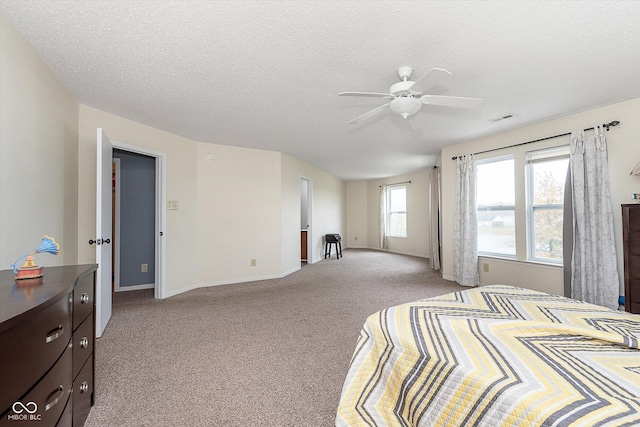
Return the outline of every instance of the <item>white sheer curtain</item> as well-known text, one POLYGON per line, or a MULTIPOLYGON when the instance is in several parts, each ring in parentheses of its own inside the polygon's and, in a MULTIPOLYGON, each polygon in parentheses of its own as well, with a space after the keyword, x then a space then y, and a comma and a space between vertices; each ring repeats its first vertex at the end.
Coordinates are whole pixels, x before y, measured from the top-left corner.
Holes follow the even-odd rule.
POLYGON ((473 155, 457 157, 456 195, 455 225, 454 234, 454 278, 456 282, 464 286, 479 286, 477 243, 476 185, 476 178, 475 161, 473 155))
POLYGON ((429 194, 430 235, 429 258, 430 268, 433 270, 440 270, 440 261, 439 248, 440 244, 439 235, 439 213, 440 209, 439 178, 439 169, 435 166, 430 173, 429 194))
POLYGON ((380 249, 387 249, 386 222, 386 195, 385 186, 380 186, 379 211, 379 243, 380 249))
POLYGON ((585 137, 584 131, 572 132, 571 141, 570 167, 571 173, 573 217, 573 253, 571 267, 571 296, 576 299, 616 309, 618 308, 619 283, 608 170, 606 141, 602 128, 595 127, 595 135, 585 137))

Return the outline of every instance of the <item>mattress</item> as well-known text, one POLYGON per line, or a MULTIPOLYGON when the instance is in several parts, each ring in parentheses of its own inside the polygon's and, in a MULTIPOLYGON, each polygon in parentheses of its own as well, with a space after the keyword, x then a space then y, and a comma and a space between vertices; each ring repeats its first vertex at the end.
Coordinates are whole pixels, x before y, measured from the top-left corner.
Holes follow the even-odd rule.
POLYGON ((336 426, 620 426, 640 425, 640 316, 585 303, 563 297, 510 286, 484 286, 388 308, 369 316, 362 329, 345 380, 335 422, 336 426))

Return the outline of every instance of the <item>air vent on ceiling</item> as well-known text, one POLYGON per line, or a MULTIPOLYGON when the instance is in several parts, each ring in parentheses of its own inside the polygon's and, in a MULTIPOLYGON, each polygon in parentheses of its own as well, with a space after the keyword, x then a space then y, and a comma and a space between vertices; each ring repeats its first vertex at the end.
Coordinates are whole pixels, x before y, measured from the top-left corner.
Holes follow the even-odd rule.
POLYGON ((488 120, 491 122, 496 122, 512 118, 516 116, 515 114, 509 113, 502 116, 492 119, 488 120))

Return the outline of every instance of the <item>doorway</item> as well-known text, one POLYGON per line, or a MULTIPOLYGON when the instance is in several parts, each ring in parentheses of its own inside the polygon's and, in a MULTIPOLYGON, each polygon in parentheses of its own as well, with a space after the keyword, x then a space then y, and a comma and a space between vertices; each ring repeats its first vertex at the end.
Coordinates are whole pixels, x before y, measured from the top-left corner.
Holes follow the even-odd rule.
POLYGON ((113 153, 113 161, 115 166, 114 181, 113 226, 113 244, 114 260, 113 265, 114 291, 119 292, 155 288, 156 257, 155 250, 155 212, 157 204, 155 191, 156 183, 156 159, 150 156, 114 148, 113 153))
MULTIPOLYGON (((154 165, 154 171, 153 184, 147 186, 145 191, 153 193, 154 197, 153 217, 148 220, 153 222, 153 262, 155 266, 153 273, 153 280, 143 284, 154 288, 154 298, 161 299, 166 297, 165 281, 166 275, 165 261, 166 257, 166 250, 164 242, 164 231, 166 227, 166 222, 164 212, 164 206, 166 206, 166 197, 165 193, 166 183, 166 154, 145 148, 118 142, 112 140, 112 158, 117 159, 113 156, 113 152, 120 152, 129 155, 146 156, 154 165)), ((120 268, 119 262, 122 256, 118 249, 120 242, 118 238, 113 246, 116 268, 120 268)), ((121 219, 117 220, 117 215, 112 218, 112 224, 116 233, 122 233, 121 226, 121 219)), ((114 288, 118 289, 117 280, 114 273, 114 288)), ((121 165, 120 172, 122 169, 122 159, 115 161, 121 165)), ((118 179, 117 167, 113 179, 118 179)), ((142 263, 138 263, 137 269, 142 270, 142 263)), ((116 184, 116 198, 119 189, 116 184)))
POLYGON ((151 189, 155 195, 154 247, 155 275, 154 296, 158 299, 166 298, 165 283, 165 269, 166 251, 163 236, 166 224, 163 208, 166 204, 165 188, 166 188, 165 154, 143 148, 111 141, 102 128, 97 128, 96 143, 96 237, 87 242, 91 245, 95 244, 97 269, 96 277, 96 298, 95 302, 96 310, 96 338, 101 337, 107 325, 112 313, 113 275, 112 261, 113 251, 111 243, 113 225, 112 197, 114 176, 113 167, 113 148, 133 153, 136 153, 152 157, 155 163, 155 188, 151 189))
POLYGON ((300 177, 300 231, 301 237, 300 241, 301 247, 301 261, 302 265, 313 263, 313 239, 311 225, 312 182, 309 178, 300 177))

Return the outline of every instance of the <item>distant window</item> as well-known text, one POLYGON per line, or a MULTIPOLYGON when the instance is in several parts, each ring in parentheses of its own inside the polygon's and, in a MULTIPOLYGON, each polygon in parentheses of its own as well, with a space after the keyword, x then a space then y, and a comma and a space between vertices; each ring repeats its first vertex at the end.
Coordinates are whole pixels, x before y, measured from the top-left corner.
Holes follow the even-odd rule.
POLYGON ((563 259, 563 216, 564 190, 569 161, 569 146, 564 146, 551 149, 526 152, 527 190, 527 228, 528 258, 537 261, 562 263, 563 259))
POLYGON ((513 155, 476 162, 476 195, 478 230, 478 252, 482 254, 515 257, 516 253, 515 195, 514 162, 513 155))
POLYGON ((406 237, 407 235, 406 193, 406 186, 392 186, 386 188, 386 193, 387 201, 386 205, 387 209, 387 235, 394 237, 406 237))

